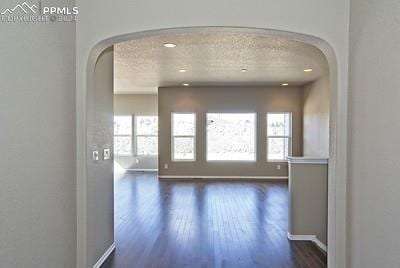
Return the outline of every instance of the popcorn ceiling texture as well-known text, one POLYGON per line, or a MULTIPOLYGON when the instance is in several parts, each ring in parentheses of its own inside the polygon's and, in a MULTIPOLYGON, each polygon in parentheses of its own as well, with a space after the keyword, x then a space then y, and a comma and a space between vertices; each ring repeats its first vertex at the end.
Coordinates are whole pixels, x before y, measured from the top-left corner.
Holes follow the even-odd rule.
POLYGON ((316 79, 329 72, 325 57, 320 50, 311 45, 281 37, 271 37, 254 33, 242 33, 225 31, 221 32, 211 32, 187 33, 153 36, 115 44, 115 93, 156 93, 158 87, 179 86, 186 82, 193 86, 246 86, 279 85, 285 81, 292 85, 303 85, 316 79), (173 43, 178 45, 174 48, 164 48, 163 43, 173 43), (314 72, 308 73, 302 72, 306 68, 312 68, 314 72), (248 70, 245 74, 239 71, 244 67, 248 70), (180 73, 178 69, 187 69, 186 73, 180 73))

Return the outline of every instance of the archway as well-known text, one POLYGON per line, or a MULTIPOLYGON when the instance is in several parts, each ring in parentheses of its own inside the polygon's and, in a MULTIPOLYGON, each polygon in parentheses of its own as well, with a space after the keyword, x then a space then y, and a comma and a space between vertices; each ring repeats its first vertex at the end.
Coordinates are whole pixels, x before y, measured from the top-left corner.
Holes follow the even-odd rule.
MULTIPOLYGON (((337 110, 339 98, 338 95, 337 83, 338 79, 337 74, 337 64, 335 54, 330 45, 322 39, 312 36, 288 32, 266 29, 234 27, 190 27, 184 28, 163 29, 133 33, 114 37, 104 40, 96 45, 92 50, 87 65, 87 80, 86 97, 87 108, 93 105, 91 96, 94 94, 94 83, 93 78, 97 61, 102 52, 107 48, 117 43, 125 41, 147 37, 155 35, 167 35, 175 33, 180 33, 202 31, 205 29, 218 32, 227 30, 238 33, 247 32, 256 33, 262 35, 277 36, 313 45, 322 51, 328 61, 329 67, 331 95, 330 100, 330 137, 328 203, 328 265, 335 268, 336 253, 336 249, 340 247, 344 248, 344 235, 341 231, 340 226, 336 223, 345 219, 345 201, 336 199, 337 191, 343 191, 345 188, 345 178, 344 178, 346 167, 342 165, 339 167, 337 159, 346 154, 346 150, 338 152, 338 147, 337 133, 342 130, 337 128, 345 122, 339 122, 339 111, 337 110)), ((77 206, 83 206, 84 214, 86 218, 77 220, 83 222, 85 226, 78 226, 80 237, 78 237, 78 249, 85 249, 85 255, 90 244, 88 244, 89 230, 92 226, 88 226, 88 209, 94 206, 87 198, 88 194, 93 189, 87 188, 80 192, 84 195, 84 203, 77 206)), ((86 161, 92 161, 92 157, 87 149, 86 154, 87 154, 86 161)), ((87 186, 87 175, 90 170, 86 169, 85 178, 82 178, 87 186)), ((86 110, 87 114, 85 120, 90 118, 90 111, 86 110)), ((86 121, 86 127, 91 122, 86 121)), ((86 168, 90 165, 85 165, 86 168)))

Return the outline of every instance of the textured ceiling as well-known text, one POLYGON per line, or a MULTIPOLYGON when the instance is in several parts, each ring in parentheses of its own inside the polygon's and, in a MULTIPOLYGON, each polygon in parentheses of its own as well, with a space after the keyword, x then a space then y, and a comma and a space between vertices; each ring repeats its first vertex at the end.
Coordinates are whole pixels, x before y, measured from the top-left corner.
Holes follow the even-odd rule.
POLYGON ((180 86, 184 83, 188 83, 192 86, 246 86, 279 85, 286 82, 292 85, 303 85, 314 80, 328 72, 327 62, 321 51, 313 46, 279 37, 270 37, 253 33, 214 32, 210 33, 204 32, 174 34, 166 36, 153 36, 119 43, 114 46, 115 60, 115 94, 132 93, 157 93, 157 87, 180 86), (164 42, 177 44, 175 48, 167 48, 163 46, 164 42), (312 68, 312 72, 306 73, 302 70, 312 68), (241 72, 241 68, 246 68, 248 72, 241 72), (178 72, 181 69, 187 69, 185 73, 178 72))

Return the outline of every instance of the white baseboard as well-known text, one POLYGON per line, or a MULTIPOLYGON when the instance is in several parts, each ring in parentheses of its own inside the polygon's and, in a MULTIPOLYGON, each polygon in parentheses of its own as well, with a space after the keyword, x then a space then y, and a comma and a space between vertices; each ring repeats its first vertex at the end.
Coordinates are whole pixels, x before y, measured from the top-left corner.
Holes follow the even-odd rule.
POLYGON ((293 235, 289 233, 287 235, 289 240, 298 241, 314 241, 312 240, 316 239, 316 235, 293 235))
POLYGON ((133 172, 156 172, 159 170, 157 169, 125 169, 126 171, 133 172))
POLYGON ((288 232, 287 236, 289 240, 298 241, 310 241, 316 244, 319 248, 325 252, 327 252, 327 246, 321 242, 321 241, 317 239, 316 235, 293 235, 288 232))
POLYGON ((315 239, 313 242, 320 248, 320 249, 326 253, 327 251, 327 246, 321 242, 321 241, 316 238, 315 239))
POLYGON ((162 179, 218 179, 258 179, 263 180, 261 179, 270 180, 286 180, 289 178, 286 176, 200 176, 196 175, 192 176, 174 175, 160 175, 159 178, 162 179))
POLYGON ((114 241, 112 244, 100 258, 93 267, 94 268, 100 268, 102 264, 106 261, 110 254, 114 251, 116 247, 114 241))

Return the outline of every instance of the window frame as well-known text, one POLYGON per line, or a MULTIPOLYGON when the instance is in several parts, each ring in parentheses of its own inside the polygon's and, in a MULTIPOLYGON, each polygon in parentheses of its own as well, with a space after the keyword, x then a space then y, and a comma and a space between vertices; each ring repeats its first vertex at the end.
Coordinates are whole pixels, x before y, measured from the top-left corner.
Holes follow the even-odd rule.
POLYGON ((293 128, 292 123, 293 122, 292 117, 292 112, 267 112, 265 117, 266 127, 265 126, 266 136, 265 140, 266 144, 266 161, 269 162, 281 162, 285 163, 289 161, 289 159, 288 158, 292 156, 292 148, 293 144, 292 139, 293 138, 292 131, 293 128), (282 135, 278 136, 270 135, 268 133, 268 115, 271 114, 288 114, 289 116, 289 136, 282 135), (283 138, 283 139, 287 138, 288 140, 288 155, 286 159, 269 159, 268 154, 269 156, 269 152, 268 143, 269 138, 283 138))
POLYGON ((171 122, 171 161, 174 162, 196 162, 197 160, 196 146, 197 146, 196 138, 197 134, 197 114, 194 112, 171 112, 171 118, 170 116, 171 122), (174 114, 193 114, 194 116, 194 134, 192 135, 174 135, 174 114), (175 150, 174 148, 175 142, 175 138, 193 138, 193 147, 194 145, 193 152, 193 159, 175 159, 174 154, 175 150))
POLYGON ((134 156, 141 157, 157 157, 159 152, 158 153, 158 149, 156 154, 138 154, 138 137, 156 137, 157 139, 157 144, 158 142, 158 118, 159 120, 158 115, 150 115, 136 114, 138 115, 133 115, 133 128, 132 143, 134 156), (138 135, 137 132, 137 117, 156 117, 157 119, 157 135, 151 134, 153 135, 148 134, 144 135, 142 134, 138 135))
POLYGON ((257 147, 258 142, 257 138, 258 120, 258 114, 256 111, 244 112, 236 112, 216 111, 207 111, 205 115, 205 135, 206 143, 205 154, 206 162, 229 163, 253 163, 257 162, 257 147), (207 133, 208 125, 207 127, 208 114, 253 114, 254 116, 254 160, 210 160, 208 157, 208 131, 207 133))
POLYGON ((115 134, 114 129, 113 130, 113 154, 116 156, 123 156, 121 157, 133 156, 134 154, 133 135, 134 129, 133 115, 114 115, 113 118, 113 123, 114 125, 115 117, 130 117, 131 125, 131 134, 115 134), (130 153, 127 154, 123 154, 115 152, 115 137, 130 137, 131 142, 131 146, 130 153))

